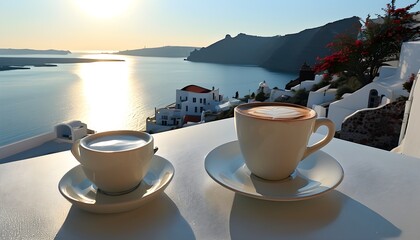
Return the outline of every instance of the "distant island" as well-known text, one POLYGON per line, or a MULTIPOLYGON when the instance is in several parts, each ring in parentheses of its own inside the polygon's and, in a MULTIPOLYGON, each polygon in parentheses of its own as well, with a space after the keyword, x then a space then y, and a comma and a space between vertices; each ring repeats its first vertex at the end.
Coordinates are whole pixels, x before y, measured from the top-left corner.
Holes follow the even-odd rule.
POLYGON ((56 64, 73 63, 86 63, 90 62, 111 61, 123 61, 125 60, 111 59, 97 59, 75 58, 46 58, 24 57, 0 57, 0 71, 12 70, 31 69, 27 66, 42 67, 56 67, 56 64))
POLYGON ((201 62, 242 65, 250 65, 262 67, 272 71, 291 72, 298 72, 302 65, 306 63, 312 66, 316 63, 317 57, 323 57, 331 53, 326 47, 328 43, 333 42, 336 36, 342 34, 347 34, 353 36, 357 36, 361 25, 358 17, 350 17, 330 23, 320 27, 304 30, 298 33, 281 36, 265 37, 247 35, 243 33, 233 37, 228 34, 225 38, 207 47, 195 50, 188 56, 187 60, 194 62, 201 62))
POLYGON ((163 47, 138 49, 121 51, 114 53, 115 54, 126 55, 135 56, 156 57, 182 58, 185 58, 189 56, 191 52, 197 49, 196 47, 171 46, 165 46, 163 47))
POLYGON ((20 55, 39 54, 58 55, 64 55, 71 54, 71 52, 67 50, 52 50, 54 49, 45 50, 25 49, 20 49, 4 48, 0 48, 0 55, 20 55))

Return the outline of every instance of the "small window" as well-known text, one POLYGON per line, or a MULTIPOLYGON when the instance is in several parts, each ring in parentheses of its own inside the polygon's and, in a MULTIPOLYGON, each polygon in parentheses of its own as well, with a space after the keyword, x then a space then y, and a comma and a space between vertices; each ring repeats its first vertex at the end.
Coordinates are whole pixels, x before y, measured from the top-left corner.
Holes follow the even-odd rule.
POLYGON ((203 99, 201 97, 200 100, 200 104, 201 104, 203 99))
POLYGON ((186 106, 186 112, 188 112, 188 106, 186 106))
POLYGON ((196 102, 196 98, 194 96, 193 101, 194 104, 196 102))
POLYGON ((197 113, 198 109, 199 108, 195 107, 194 112, 197 113))

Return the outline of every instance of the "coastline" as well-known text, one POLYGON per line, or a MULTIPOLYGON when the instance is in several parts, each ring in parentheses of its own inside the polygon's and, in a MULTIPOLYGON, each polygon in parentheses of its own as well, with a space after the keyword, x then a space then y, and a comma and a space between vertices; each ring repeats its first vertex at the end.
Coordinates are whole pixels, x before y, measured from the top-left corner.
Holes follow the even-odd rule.
POLYGON ((6 66, 0 66, 0 71, 4 71, 17 70, 26 70, 31 68, 28 67, 22 67, 6 66))
POLYGON ((76 58, 60 58, 26 57, 0 57, 0 71, 18 70, 22 70, 31 69, 27 66, 40 67, 56 67, 56 64, 81 63, 102 62, 114 62, 125 61, 120 59, 98 59, 76 58))

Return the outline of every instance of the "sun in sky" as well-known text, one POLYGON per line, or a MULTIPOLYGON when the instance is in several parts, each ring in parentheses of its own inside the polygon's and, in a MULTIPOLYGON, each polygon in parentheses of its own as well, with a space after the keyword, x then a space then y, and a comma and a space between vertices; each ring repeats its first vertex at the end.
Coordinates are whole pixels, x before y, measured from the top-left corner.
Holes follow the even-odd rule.
POLYGON ((128 8, 132 0, 77 0, 77 3, 81 9, 82 9, 88 14, 94 17, 99 18, 111 18, 119 15, 124 13, 128 8))

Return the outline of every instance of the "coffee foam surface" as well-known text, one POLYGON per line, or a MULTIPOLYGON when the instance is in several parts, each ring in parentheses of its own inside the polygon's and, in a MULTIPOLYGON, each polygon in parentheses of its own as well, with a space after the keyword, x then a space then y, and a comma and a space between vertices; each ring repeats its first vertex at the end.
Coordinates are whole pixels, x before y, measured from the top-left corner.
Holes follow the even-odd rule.
POLYGON ((254 107, 247 110, 248 113, 252 115, 266 118, 279 119, 294 119, 299 118, 305 116, 305 114, 301 111, 300 111, 293 107, 283 106, 260 106, 258 107, 254 107))
POLYGON ((146 145, 147 141, 138 137, 134 136, 126 135, 112 135, 110 136, 106 136, 97 138, 91 141, 87 142, 86 146, 91 149, 97 150, 100 151, 121 151, 128 150, 140 147, 146 145))

